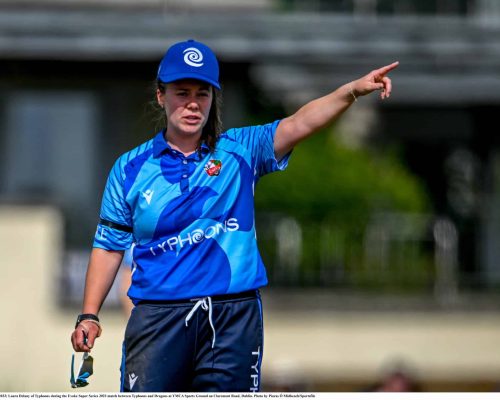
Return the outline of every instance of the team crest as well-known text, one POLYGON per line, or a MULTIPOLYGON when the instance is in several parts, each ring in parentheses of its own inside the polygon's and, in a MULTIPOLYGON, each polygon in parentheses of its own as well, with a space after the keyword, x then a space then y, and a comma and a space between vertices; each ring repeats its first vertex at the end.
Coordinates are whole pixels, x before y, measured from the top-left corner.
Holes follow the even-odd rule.
POLYGON ((209 176, 218 176, 220 173, 222 165, 222 162, 219 160, 211 160, 205 165, 204 169, 209 176))

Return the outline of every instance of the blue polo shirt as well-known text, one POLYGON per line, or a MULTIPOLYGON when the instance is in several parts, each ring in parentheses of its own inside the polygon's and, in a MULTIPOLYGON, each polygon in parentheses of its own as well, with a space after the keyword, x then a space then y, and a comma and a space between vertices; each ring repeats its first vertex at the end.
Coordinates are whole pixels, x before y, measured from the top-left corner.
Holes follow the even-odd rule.
POLYGON ((266 272, 257 247, 254 216, 254 187, 259 178, 268 173, 287 168, 289 155, 278 162, 274 154, 274 136, 279 120, 269 124, 228 130, 220 136, 212 154, 206 146, 187 157, 170 147, 164 137, 164 132, 158 133, 154 138, 121 156, 111 170, 103 196, 100 217, 93 246, 109 250, 126 250, 135 242, 133 253, 135 266, 129 296, 134 300, 173 300, 242 292, 267 285, 266 272))

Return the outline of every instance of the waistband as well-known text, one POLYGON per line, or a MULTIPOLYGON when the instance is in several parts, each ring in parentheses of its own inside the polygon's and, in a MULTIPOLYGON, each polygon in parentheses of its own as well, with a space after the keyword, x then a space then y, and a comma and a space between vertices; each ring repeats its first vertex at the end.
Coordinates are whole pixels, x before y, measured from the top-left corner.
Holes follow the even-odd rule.
POLYGON ((259 290, 257 289, 238 293, 230 294, 208 296, 204 296, 190 299, 166 300, 140 300, 136 305, 142 304, 165 305, 186 304, 190 304, 204 298, 210 297, 212 302, 222 302, 232 300, 239 300, 251 298, 257 298, 259 294, 259 290))

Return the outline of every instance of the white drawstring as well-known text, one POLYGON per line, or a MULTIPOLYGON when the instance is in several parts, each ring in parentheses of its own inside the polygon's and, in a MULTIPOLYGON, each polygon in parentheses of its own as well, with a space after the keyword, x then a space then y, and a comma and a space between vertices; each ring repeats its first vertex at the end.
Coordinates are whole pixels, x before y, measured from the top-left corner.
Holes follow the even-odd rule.
POLYGON ((212 319, 212 306, 211 297, 207 297, 199 299, 194 299, 191 301, 198 300, 189 313, 185 319, 185 324, 187 328, 188 324, 188 323, 196 311, 200 306, 204 311, 208 311, 209 323, 213 331, 212 349, 213 348, 214 348, 216 336, 216 334, 212 319), (208 299, 208 303, 207 305, 207 301, 208 299))

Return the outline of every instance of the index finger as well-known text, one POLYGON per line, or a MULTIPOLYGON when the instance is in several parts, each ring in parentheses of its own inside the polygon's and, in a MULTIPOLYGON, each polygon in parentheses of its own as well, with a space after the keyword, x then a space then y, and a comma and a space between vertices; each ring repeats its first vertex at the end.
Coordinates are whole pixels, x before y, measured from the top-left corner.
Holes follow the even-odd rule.
POLYGON ((399 61, 397 61, 385 66, 380 68, 377 70, 375 72, 376 75, 381 76, 385 75, 389 72, 396 68, 399 64, 399 61))

